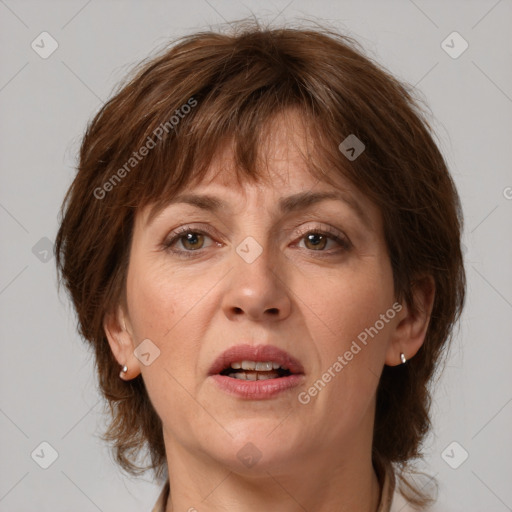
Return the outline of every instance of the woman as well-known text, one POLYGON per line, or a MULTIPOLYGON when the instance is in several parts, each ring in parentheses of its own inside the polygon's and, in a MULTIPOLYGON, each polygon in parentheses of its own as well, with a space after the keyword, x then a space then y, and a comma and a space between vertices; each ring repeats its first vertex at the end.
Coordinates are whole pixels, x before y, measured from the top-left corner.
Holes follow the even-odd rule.
POLYGON ((354 41, 327 29, 264 28, 250 23, 238 23, 229 34, 206 32, 186 36, 141 67, 92 120, 82 142, 78 173, 64 201, 56 244, 57 266, 76 308, 81 335, 94 346, 100 387, 110 406, 113 419, 104 438, 113 443, 118 464, 132 475, 151 468, 163 489, 153 511, 275 510, 284 511, 387 511, 426 510, 433 499, 409 481, 410 463, 421 456, 420 445, 429 428, 429 383, 464 303, 465 279, 460 244, 462 218, 458 194, 423 114, 410 90, 363 54, 354 41), (135 459, 146 443, 152 463, 144 468, 135 459))

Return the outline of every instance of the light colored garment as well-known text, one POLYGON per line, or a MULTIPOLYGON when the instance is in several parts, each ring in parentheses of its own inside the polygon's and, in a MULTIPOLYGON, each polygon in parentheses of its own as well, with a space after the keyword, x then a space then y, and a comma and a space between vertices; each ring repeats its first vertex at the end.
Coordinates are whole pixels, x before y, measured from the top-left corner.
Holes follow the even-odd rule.
POLYGON ((158 499, 151 512, 165 512, 165 508, 167 501, 167 500, 169 493, 169 481, 167 481, 164 486, 158 498, 158 499))
MULTIPOLYGON (((381 483, 381 498, 377 512, 419 512, 412 508, 398 491, 395 485, 395 477, 392 468, 385 469, 381 467, 376 467, 377 474, 381 483)), ((169 481, 167 481, 164 486, 151 512, 165 512, 165 508, 169 493, 169 481)))

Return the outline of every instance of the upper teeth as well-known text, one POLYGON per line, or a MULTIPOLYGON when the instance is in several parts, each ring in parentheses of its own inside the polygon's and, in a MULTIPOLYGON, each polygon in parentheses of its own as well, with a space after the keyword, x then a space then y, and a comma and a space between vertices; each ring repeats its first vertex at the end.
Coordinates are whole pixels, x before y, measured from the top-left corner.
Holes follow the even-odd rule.
POLYGON ((231 363, 231 368, 236 369, 250 370, 261 371, 268 371, 275 370, 280 368, 284 370, 288 369, 287 367, 275 362, 271 361, 261 362, 249 361, 243 360, 245 361, 231 363))

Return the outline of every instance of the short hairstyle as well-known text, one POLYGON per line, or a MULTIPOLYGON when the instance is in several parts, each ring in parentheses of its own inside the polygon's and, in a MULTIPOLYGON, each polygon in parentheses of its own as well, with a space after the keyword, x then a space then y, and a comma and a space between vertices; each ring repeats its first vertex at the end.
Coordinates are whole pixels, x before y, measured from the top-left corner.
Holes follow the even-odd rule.
MULTIPOLYGON (((404 365, 384 368, 378 384, 372 455, 403 469, 414 459, 421 458, 420 446, 431 425, 429 417, 431 398, 428 386, 449 341, 464 304, 465 276, 460 242, 462 221, 460 200, 445 161, 434 140, 434 133, 413 87, 401 82, 371 59, 352 38, 325 27, 263 27, 258 21, 244 21, 232 24, 228 30, 204 31, 178 38, 157 55, 141 63, 89 123, 80 148, 78 171, 63 201, 55 247, 56 265, 77 313, 78 331, 93 346, 101 391, 110 406, 111 419, 103 439, 113 443, 116 462, 129 474, 137 475, 151 468, 159 480, 167 467, 161 420, 152 406, 141 375, 129 381, 119 379, 119 365, 111 351, 103 327, 104 316, 126 301, 126 278, 135 214, 142 208, 152 204, 152 215, 164 207, 167 201, 192 183, 199 183, 221 147, 230 143, 239 182, 263 178, 258 156, 272 119, 290 109, 298 109, 313 150, 306 156, 311 174, 326 183, 334 176, 343 176, 377 205, 382 215, 386 243, 392 267, 395 296, 414 310, 412 289, 423 276, 433 276, 436 293, 425 341, 415 356, 404 365), (338 147, 351 134, 364 143, 364 151, 355 159, 348 158, 338 147), (152 463, 143 467, 134 460, 145 443, 152 463)), ((416 502, 429 499, 417 489, 416 502)))

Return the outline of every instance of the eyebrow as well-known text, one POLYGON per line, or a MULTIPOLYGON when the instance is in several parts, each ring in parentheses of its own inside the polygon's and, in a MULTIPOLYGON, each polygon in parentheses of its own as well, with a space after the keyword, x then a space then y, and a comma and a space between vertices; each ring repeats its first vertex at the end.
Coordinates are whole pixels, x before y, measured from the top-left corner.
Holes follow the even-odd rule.
MULTIPOLYGON (((281 198, 278 203, 278 207, 281 213, 286 214, 295 212, 309 208, 318 203, 327 200, 336 200, 347 204, 367 227, 371 227, 372 224, 365 210, 352 197, 340 192, 303 192, 281 198)), ((166 206, 181 204, 186 204, 191 205, 199 209, 214 213, 229 208, 229 204, 217 197, 207 194, 194 194, 188 193, 178 195, 168 202, 166 206)), ((149 225, 160 212, 158 211, 151 211, 145 225, 149 225)))

